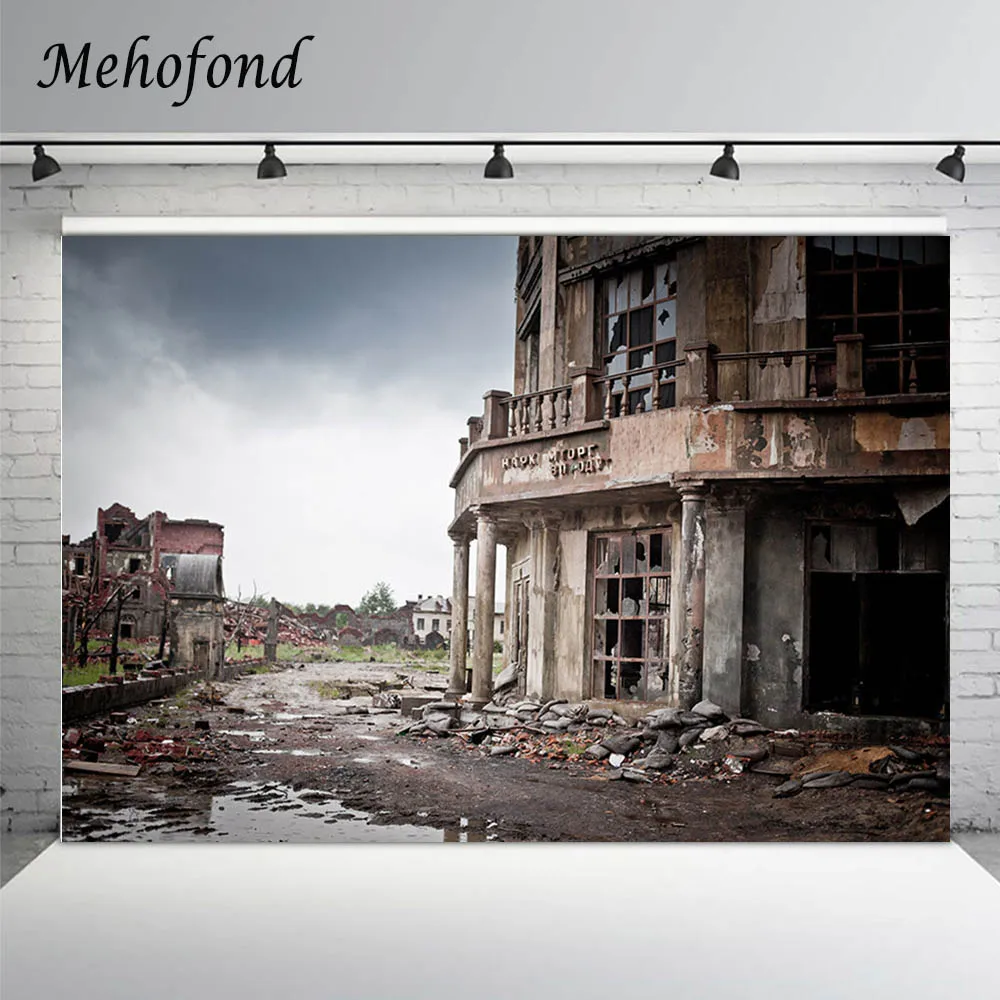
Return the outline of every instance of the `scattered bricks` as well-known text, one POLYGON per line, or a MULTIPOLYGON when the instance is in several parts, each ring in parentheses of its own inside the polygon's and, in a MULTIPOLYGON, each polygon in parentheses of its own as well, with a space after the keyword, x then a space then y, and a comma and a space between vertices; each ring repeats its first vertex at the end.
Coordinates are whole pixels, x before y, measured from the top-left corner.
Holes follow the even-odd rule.
POLYGON ((63 740, 63 746, 69 748, 75 747, 79 744, 81 737, 81 732, 77 729, 70 729, 66 734, 63 740))
POLYGON ((124 683, 124 675, 102 675, 99 679, 100 683, 120 685, 124 683))

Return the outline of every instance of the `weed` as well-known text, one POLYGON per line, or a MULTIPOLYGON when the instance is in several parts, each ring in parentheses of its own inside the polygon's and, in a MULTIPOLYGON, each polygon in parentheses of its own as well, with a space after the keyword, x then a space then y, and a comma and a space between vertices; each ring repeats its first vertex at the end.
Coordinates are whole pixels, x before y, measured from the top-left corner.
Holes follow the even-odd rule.
POLYGON ((313 681, 308 684, 321 698, 328 699, 339 699, 345 697, 344 693, 330 681, 313 681))

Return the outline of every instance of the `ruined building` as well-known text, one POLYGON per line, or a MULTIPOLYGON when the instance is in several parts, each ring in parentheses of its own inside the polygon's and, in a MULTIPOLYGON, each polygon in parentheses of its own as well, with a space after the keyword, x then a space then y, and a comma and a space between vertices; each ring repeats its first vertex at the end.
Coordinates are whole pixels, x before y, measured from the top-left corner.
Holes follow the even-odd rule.
POLYGON ((170 598, 171 609, 169 622, 171 658, 173 663, 193 666, 201 670, 207 678, 216 676, 225 662, 225 639, 223 611, 225 600, 222 571, 222 556, 210 554, 179 554, 163 557, 170 562, 172 583, 170 598))
MULTIPOLYGON (((96 529, 89 538, 73 544, 68 536, 63 536, 63 625, 64 649, 68 654, 73 644, 84 605, 100 608, 113 588, 127 581, 129 588, 120 619, 119 636, 126 639, 143 639, 159 636, 164 626, 164 614, 169 617, 167 601, 174 588, 180 558, 190 556, 210 556, 218 562, 221 588, 221 559, 223 552, 223 526, 201 519, 173 520, 159 510, 139 519, 129 508, 117 503, 106 509, 98 509, 96 529)), ((110 605, 101 615, 95 628, 98 632, 109 633, 114 626, 114 610, 110 605)))
MULTIPOLYGON (((466 625, 470 571, 487 614, 493 607, 497 543, 507 547, 505 659, 517 668, 519 690, 532 696, 689 705, 706 696, 733 716, 752 716, 774 727, 831 728, 940 728, 947 716, 949 388, 949 246, 945 237, 579 237, 522 237, 518 246, 514 392, 488 391, 482 416, 471 417, 455 475, 453 630, 466 625), (476 539, 476 566, 469 567, 470 540, 476 539)), ((492 697, 491 628, 479 627, 471 655, 473 703, 492 697)), ((451 694, 465 691, 466 651, 453 643, 451 694)))

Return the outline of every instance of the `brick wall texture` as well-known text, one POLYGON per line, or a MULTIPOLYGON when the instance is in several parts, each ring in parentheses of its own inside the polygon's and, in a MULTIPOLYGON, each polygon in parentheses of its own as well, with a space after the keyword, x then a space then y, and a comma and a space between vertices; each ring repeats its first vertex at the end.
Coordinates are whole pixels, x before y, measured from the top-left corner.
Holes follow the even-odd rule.
POLYGON ((3 830, 28 831, 57 828, 60 784, 60 572, 61 220, 63 216, 290 215, 607 215, 611 216, 746 215, 945 215, 952 235, 952 642, 952 815, 955 828, 1000 829, 1000 299, 1000 164, 971 165, 964 185, 939 176, 931 165, 878 164, 746 166, 739 184, 716 183, 696 167, 637 165, 519 166, 514 181, 484 184, 480 167, 445 165, 290 165, 288 178, 275 185, 255 181, 253 166, 65 165, 61 174, 39 185, 30 183, 27 166, 4 167, 0 193, 2 254, 2 477, 0 483, 2 562, 2 665, 0 671, 3 830))

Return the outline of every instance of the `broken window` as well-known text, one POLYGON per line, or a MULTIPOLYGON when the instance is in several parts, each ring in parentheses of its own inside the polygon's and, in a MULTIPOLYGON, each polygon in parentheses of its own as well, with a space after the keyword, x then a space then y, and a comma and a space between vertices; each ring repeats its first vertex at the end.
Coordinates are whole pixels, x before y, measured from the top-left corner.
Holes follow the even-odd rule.
POLYGON ((141 566, 141 559, 133 557, 129 559, 128 566, 128 573, 135 573, 139 571, 141 566))
POLYGON ((74 559, 74 573, 77 575, 85 575, 85 557, 81 556, 76 556, 74 559))
POLYGON ((677 359, 676 340, 676 314, 677 268, 675 259, 655 263, 647 263, 633 271, 616 274, 603 281, 600 294, 601 342, 600 350, 607 375, 618 376, 612 384, 612 411, 614 416, 674 406, 676 401, 675 363, 677 359))
POLYGON ((591 588, 593 596, 592 696, 613 699, 652 700, 662 696, 667 689, 669 645, 670 581, 669 571, 671 534, 668 527, 598 535, 594 538, 591 588))
MULTIPOLYGON (((864 336, 864 386, 867 395, 948 391, 949 283, 949 238, 940 236, 809 236, 807 243, 807 346, 832 348, 836 334, 860 334, 864 336)), ((817 363, 817 395, 833 395, 836 377, 834 360, 828 356, 817 363)))
POLYGON ((109 542, 114 543, 120 535, 123 529, 124 525, 120 523, 111 522, 104 525, 104 533, 105 537, 109 542))
POLYGON ((809 633, 805 693, 806 708, 811 711, 832 711, 848 714, 940 718, 946 713, 948 696, 947 609, 948 520, 945 508, 938 508, 910 527, 900 520, 886 518, 868 522, 812 523, 809 528, 809 633))

